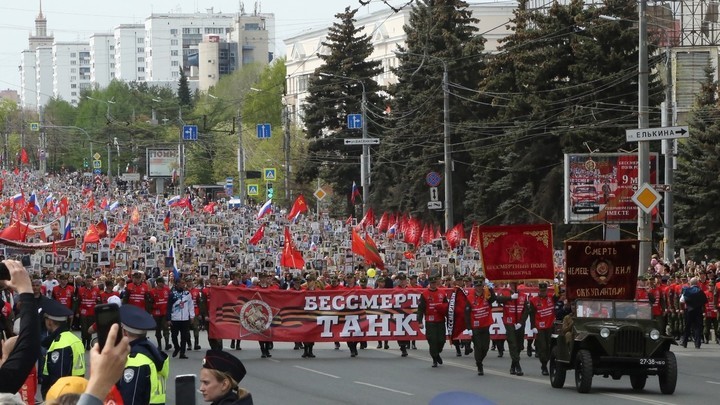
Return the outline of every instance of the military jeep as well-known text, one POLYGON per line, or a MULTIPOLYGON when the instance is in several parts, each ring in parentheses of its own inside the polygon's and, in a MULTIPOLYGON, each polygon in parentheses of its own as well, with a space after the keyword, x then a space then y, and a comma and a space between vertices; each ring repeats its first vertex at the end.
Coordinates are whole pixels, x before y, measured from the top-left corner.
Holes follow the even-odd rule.
POLYGON ((575 316, 569 315, 561 323, 557 321, 555 331, 552 337, 549 371, 551 385, 555 388, 563 388, 567 371, 574 369, 577 392, 586 393, 590 391, 594 374, 619 380, 623 375, 629 375, 632 389, 639 390, 644 389, 648 375, 658 375, 660 391, 664 394, 673 394, 676 388, 677 376, 677 364, 675 355, 670 350, 671 345, 678 344, 671 338, 660 333, 659 327, 652 317, 650 304, 646 302, 632 301, 588 300, 575 300, 575 316))

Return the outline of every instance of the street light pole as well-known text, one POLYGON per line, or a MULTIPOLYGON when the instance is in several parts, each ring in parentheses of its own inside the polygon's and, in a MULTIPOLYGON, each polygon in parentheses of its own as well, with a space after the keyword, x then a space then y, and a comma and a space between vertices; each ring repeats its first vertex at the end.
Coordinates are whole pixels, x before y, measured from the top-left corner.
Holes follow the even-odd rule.
MULTIPOLYGON (((648 68, 647 17, 646 13, 647 5, 646 0, 640 0, 639 5, 639 17, 638 24, 639 30, 638 71, 638 129, 649 128, 648 93, 648 83, 649 73, 648 68)), ((640 207, 638 210, 639 265, 638 270, 639 274, 643 274, 647 271, 649 264, 651 252, 651 234, 649 224, 649 215, 644 212, 640 207)), ((650 168, 649 141, 638 141, 638 187, 641 187, 650 181, 650 168)))
POLYGON ((446 60, 440 59, 443 65, 443 101, 444 155, 445 195, 445 232, 449 231, 453 226, 453 212, 452 171, 452 166, 450 128, 449 103, 448 70, 446 60))
POLYGON ((241 108, 238 108, 237 115, 238 148, 237 166, 238 174, 239 179, 238 180, 239 190, 238 190, 241 203, 245 204, 245 195, 246 191, 245 180, 244 157, 243 141, 242 124, 242 117, 241 108))

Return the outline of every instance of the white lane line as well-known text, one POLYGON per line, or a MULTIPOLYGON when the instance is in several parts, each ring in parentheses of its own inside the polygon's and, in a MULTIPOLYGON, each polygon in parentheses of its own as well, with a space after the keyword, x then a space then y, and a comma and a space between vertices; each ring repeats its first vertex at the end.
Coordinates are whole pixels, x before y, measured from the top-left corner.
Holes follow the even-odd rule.
POLYGON ((629 401, 634 401, 639 402, 656 405, 674 405, 675 403, 670 402, 666 402, 655 400, 648 398, 644 398, 636 396, 630 395, 620 394, 600 393, 605 396, 613 397, 629 401))
POLYGON ((712 384, 716 384, 720 385, 720 382, 712 381, 706 381, 706 383, 712 384))
POLYGON ((281 362, 280 360, 272 359, 267 359, 270 361, 275 363, 279 363, 281 362))
POLYGON ((358 381, 354 381, 354 383, 384 390, 404 395, 410 396, 414 396, 414 394, 385 387, 368 383, 358 381))
POLYGON ((326 373, 311 369, 295 365, 297 366, 293 366, 296 368, 310 372, 311 372, 325 376, 337 379, 341 378, 341 377, 326 373))

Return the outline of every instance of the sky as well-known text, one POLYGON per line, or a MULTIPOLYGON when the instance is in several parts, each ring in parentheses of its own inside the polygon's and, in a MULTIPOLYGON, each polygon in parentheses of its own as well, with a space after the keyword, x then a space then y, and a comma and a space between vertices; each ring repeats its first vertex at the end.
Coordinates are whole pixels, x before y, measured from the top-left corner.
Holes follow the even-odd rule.
MULTIPOLYGON (((204 12, 212 6, 214 12, 235 13, 243 3, 246 13, 252 13, 257 3, 260 13, 275 13, 276 51, 280 56, 284 56, 285 50, 282 40, 312 28, 327 27, 335 21, 334 15, 345 10, 345 6, 360 7, 359 0, 172 0, 43 0, 42 11, 47 20, 48 32, 59 41, 87 41, 93 33, 109 33, 119 24, 143 23, 151 13, 185 13, 204 12)), ((35 32, 35 22, 40 6, 40 0, 28 0, 22 1, 0 0, 0 90, 10 89, 19 91, 20 79, 18 68, 22 51, 28 48, 28 37, 35 32)), ((361 8, 357 17, 388 7, 380 0, 372 0, 370 4, 361 8)), ((388 2, 394 5, 407 3, 409 0, 388 2)))

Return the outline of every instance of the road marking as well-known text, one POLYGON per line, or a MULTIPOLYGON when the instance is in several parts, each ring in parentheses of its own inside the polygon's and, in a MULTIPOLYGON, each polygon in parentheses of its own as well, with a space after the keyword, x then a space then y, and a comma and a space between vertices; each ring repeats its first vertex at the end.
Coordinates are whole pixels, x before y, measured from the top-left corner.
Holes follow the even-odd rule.
POLYGON ((620 399, 633 401, 646 403, 656 405, 675 405, 671 402, 666 402, 655 400, 648 398, 642 398, 637 396, 620 394, 602 393, 602 395, 618 398, 620 399))
POLYGON ((294 367, 299 369, 311 372, 325 376, 337 379, 341 378, 341 377, 326 373, 311 369, 296 365, 294 367))
POLYGON ((712 384, 716 384, 720 385, 720 382, 710 381, 706 381, 706 383, 712 384))
POLYGON ((384 390, 391 392, 392 392, 409 396, 414 396, 414 394, 385 387, 373 384, 358 381, 354 381, 354 383, 367 386, 384 390))
POLYGON ((281 362, 280 360, 272 359, 267 359, 270 361, 275 363, 279 363, 281 362))

